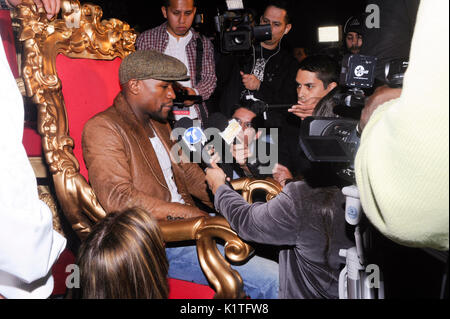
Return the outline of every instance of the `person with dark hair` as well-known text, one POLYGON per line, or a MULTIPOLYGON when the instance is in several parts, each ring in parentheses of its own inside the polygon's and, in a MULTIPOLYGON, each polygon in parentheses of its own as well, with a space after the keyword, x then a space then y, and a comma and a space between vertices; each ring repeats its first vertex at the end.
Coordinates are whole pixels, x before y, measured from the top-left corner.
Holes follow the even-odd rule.
MULTIPOLYGON (((156 51, 146 50, 138 50, 124 58, 119 69, 119 79, 122 89, 115 99, 113 106, 96 115, 87 122, 83 130, 82 141, 83 155, 89 175, 89 180, 100 203, 107 213, 124 211, 139 206, 158 220, 173 220, 198 217, 210 217, 208 213, 196 206, 194 198, 206 208, 213 206, 210 199, 205 182, 205 174, 197 164, 177 161, 171 152, 175 142, 170 140, 171 128, 167 121, 175 96, 172 86, 174 82, 188 79, 186 66, 175 58, 156 51)), ((233 266, 241 275, 244 281, 244 290, 253 298, 274 298, 278 289, 277 264, 253 256, 243 265, 233 266)), ((170 278, 186 280, 201 284, 208 284, 199 263, 195 244, 188 243, 184 246, 166 247, 166 253, 170 264, 169 273, 170 278)), ((220 250, 223 246, 218 245, 220 250)))
MULTIPOLYGON (((321 114, 324 114, 324 108, 327 109, 326 114, 330 114, 334 113, 334 105, 333 95, 339 91, 338 85, 339 65, 335 60, 326 55, 311 55, 304 59, 300 64, 297 74, 296 80, 297 84, 298 104, 287 110, 302 120, 305 118, 313 115, 320 101, 324 100, 321 105, 321 114)), ((284 185, 286 181, 298 176, 302 176, 311 168, 311 164, 300 148, 299 143, 299 131, 298 129, 289 136, 281 141, 279 151, 279 163, 274 167, 273 176, 280 184, 284 185)))
MULTIPOLYGON (((214 56, 214 49, 210 40, 196 32, 192 27, 196 11, 195 0, 165 0, 161 8, 163 16, 168 21, 155 28, 143 32, 136 40, 136 46, 138 50, 154 50, 175 57, 184 63, 188 70, 189 79, 178 82, 181 86, 180 91, 184 91, 185 94, 201 96, 204 101, 208 100, 216 87, 216 80, 214 56)), ((208 111, 205 103, 195 104, 191 101, 184 101, 184 108, 180 109, 174 108, 172 112, 174 119, 178 120, 183 117, 188 117, 194 120, 198 119, 204 124, 208 116, 208 111)))
POLYGON ((231 119, 236 120, 241 126, 241 131, 236 138, 236 143, 232 144, 229 150, 234 160, 233 163, 222 163, 222 168, 230 179, 236 179, 242 177, 251 177, 261 179, 271 176, 271 172, 278 158, 277 148, 261 138, 265 132, 264 130, 265 122, 262 113, 263 109, 258 101, 248 100, 236 105, 231 119))
POLYGON ((314 55, 308 57, 301 62, 296 79, 297 84, 298 104, 293 106, 289 111, 302 119, 312 115, 318 102, 331 91, 338 86, 339 66, 333 59, 325 55, 314 55))
POLYGON ((77 264, 80 270, 80 290, 74 294, 83 299, 164 299, 168 297, 168 288, 167 277, 169 265, 166 256, 163 238, 156 221, 148 212, 136 208, 117 213, 111 213, 94 226, 87 239, 82 242, 77 258, 77 264))
MULTIPOLYGON (((218 84, 211 101, 221 113, 228 117, 232 117, 233 106, 252 96, 269 104, 284 104, 295 103, 295 73, 298 67, 298 62, 289 51, 282 48, 282 41, 292 28, 289 6, 287 1, 269 1, 260 20, 261 25, 271 24, 272 38, 259 44, 253 45, 249 52, 241 52, 233 54, 222 54, 218 61, 217 68, 218 84)), ((286 112, 274 111, 268 111, 267 116, 272 127, 282 127, 286 125, 286 112)))
POLYGON ((220 211, 240 237, 246 240, 264 244, 282 246, 279 256, 280 275, 280 285, 279 298, 300 298, 304 299, 323 298, 338 298, 338 281, 341 264, 346 261, 339 256, 339 250, 353 246, 352 242, 347 238, 345 228, 345 198, 338 187, 323 184, 318 188, 311 187, 304 181, 290 182, 278 196, 266 203, 256 203, 251 205, 244 201, 240 195, 225 184, 226 174, 213 163, 213 168, 208 168, 206 172, 206 180, 211 190, 215 195, 215 208, 220 211))
POLYGON ((348 53, 355 54, 359 54, 360 51, 363 44, 363 25, 362 18, 354 16, 348 19, 345 24, 344 29, 344 38, 346 49, 348 53))

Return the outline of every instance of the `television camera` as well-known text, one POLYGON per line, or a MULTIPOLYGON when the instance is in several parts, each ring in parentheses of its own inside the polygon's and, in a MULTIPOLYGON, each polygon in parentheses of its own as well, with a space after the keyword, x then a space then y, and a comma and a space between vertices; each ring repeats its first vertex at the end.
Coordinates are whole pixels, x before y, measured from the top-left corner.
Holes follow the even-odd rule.
POLYGON ((249 50, 255 42, 260 42, 268 40, 272 38, 271 27, 269 24, 265 25, 255 25, 254 14, 250 11, 245 9, 241 0, 226 0, 227 10, 222 14, 218 13, 214 19, 215 25, 215 29, 219 36, 220 42, 220 48, 222 53, 244 52, 249 50))
MULTIPOLYGON (((339 298, 344 299, 384 299, 384 284, 380 270, 378 266, 367 262, 364 251, 365 234, 360 228, 360 221, 363 213, 358 189, 355 182, 354 167, 354 159, 359 146, 359 135, 357 131, 358 120, 338 118, 309 117, 303 121, 300 134, 300 145, 310 161, 317 162, 329 162, 339 166, 336 173, 342 178, 354 184, 342 189, 342 193, 346 196, 345 217, 347 224, 354 226, 355 246, 348 249, 341 249, 339 254, 346 259, 345 266, 339 275, 339 298)), ((376 58, 358 55, 349 55, 344 57, 340 80, 341 85, 349 88, 348 92, 336 96, 336 102, 341 103, 349 107, 364 107, 366 100, 364 89, 372 88, 374 80, 376 58)), ((404 74, 409 64, 405 59, 395 59, 386 64, 386 83, 391 87, 402 87, 404 74)))
MULTIPOLYGON (((338 175, 348 181, 354 183, 354 171, 353 164, 355 156, 359 146, 359 135, 356 129, 358 121, 354 119, 330 117, 331 118, 317 117, 309 117, 303 121, 300 134, 300 145, 310 161, 317 162, 326 162, 335 163, 342 168, 338 170, 338 175)), ((372 89, 375 77, 376 58, 374 57, 359 55, 346 55, 343 59, 340 77, 340 85, 349 89, 346 92, 337 94, 334 97, 336 104, 359 109, 364 107, 366 100, 365 90, 372 89)), ((386 83, 391 87, 402 87, 404 74, 408 66, 408 61, 405 59, 394 59, 387 63, 385 69, 386 70, 385 77, 386 83)))

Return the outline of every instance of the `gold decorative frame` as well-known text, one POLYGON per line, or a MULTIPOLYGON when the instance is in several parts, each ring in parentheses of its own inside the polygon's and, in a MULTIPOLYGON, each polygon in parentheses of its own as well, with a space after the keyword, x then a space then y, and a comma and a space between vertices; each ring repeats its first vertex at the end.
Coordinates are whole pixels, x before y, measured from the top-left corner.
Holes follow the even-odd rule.
POLYGON ((248 203, 253 203, 253 193, 257 190, 263 189, 266 193, 266 202, 277 196, 282 190, 282 186, 278 182, 271 178, 268 178, 264 180, 259 180, 248 178, 241 178, 231 181, 232 186, 236 191, 240 191, 243 197, 248 203))
MULTIPOLYGON (((55 186, 56 196, 64 214, 74 230, 81 239, 85 238, 91 230, 91 226, 107 215, 99 203, 93 190, 79 171, 79 163, 73 153, 74 142, 68 131, 68 120, 61 88, 61 82, 56 73, 56 58, 59 53, 71 58, 112 60, 118 57, 123 58, 135 50, 134 45, 136 35, 129 25, 117 19, 101 20, 102 12, 100 6, 89 4, 81 4, 76 0, 61 0, 61 17, 48 20, 42 8, 38 10, 32 0, 23 0, 14 13, 14 17, 20 24, 19 40, 23 43, 23 53, 22 75, 27 96, 31 97, 38 109, 38 131, 42 137, 43 153, 55 186)), ((160 226, 166 242, 192 240, 196 241, 199 260, 203 271, 216 292, 215 298, 244 298, 242 279, 239 274, 231 268, 229 262, 221 255, 216 246, 215 238, 225 240, 225 255, 230 261, 241 262, 248 257, 252 248, 242 241, 230 227, 226 220, 221 217, 207 218, 202 217, 188 220, 160 222, 160 226)))
POLYGON ((93 191, 82 175, 79 174, 79 164, 73 153, 73 140, 68 133, 68 121, 61 89, 61 83, 56 72, 56 56, 60 53, 72 58, 82 58, 106 60, 112 60, 117 57, 123 58, 134 50, 135 33, 127 24, 115 19, 101 21, 102 11, 99 6, 88 4, 80 5, 79 1, 62 0, 62 19, 48 20, 43 9, 38 10, 32 0, 25 0, 16 8, 15 17, 20 23, 19 40, 23 42, 23 65, 22 74, 27 94, 38 107, 38 131, 42 137, 43 152, 55 185, 56 195, 64 212, 66 217, 80 238, 85 238, 90 231, 92 225, 104 217, 105 213, 103 209, 99 204, 93 191))

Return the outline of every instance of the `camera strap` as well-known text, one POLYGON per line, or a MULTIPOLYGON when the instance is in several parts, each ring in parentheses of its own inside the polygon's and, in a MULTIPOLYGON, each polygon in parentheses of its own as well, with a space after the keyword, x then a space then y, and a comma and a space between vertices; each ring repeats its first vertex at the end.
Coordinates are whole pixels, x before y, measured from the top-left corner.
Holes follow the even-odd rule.
POLYGON ((200 34, 196 41, 196 73, 195 84, 198 85, 201 80, 202 70, 202 66, 203 48, 203 44, 200 34))
MULTIPOLYGON (((196 40, 196 68, 195 85, 197 85, 200 83, 202 75, 202 64, 203 52, 204 52, 203 48, 203 44, 202 39, 200 34, 199 36, 196 40)), ((203 105, 199 104, 197 108, 196 108, 199 113, 200 111, 200 117, 202 121, 206 121, 207 117, 207 114, 204 108, 204 103, 203 105)))

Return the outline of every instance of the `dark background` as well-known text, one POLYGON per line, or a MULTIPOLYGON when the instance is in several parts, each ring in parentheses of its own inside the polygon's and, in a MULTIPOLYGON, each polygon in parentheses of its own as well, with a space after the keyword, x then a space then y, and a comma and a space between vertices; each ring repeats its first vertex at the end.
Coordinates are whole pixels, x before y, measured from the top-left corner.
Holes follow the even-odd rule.
MULTIPOLYGON (((325 25, 344 25, 346 20, 351 16, 356 14, 360 14, 364 12, 364 0, 347 0, 343 1, 329 0, 317 0, 307 1, 291 0, 292 12, 291 11, 293 28, 286 38, 287 43, 292 47, 310 47, 316 44, 317 32, 317 27, 325 25)), ((80 1, 94 3, 100 5, 103 10, 103 18, 108 19, 113 17, 122 20, 126 22, 137 31, 141 32, 159 25, 164 21, 161 11, 162 0, 155 0, 139 1, 135 0, 92 0, 90 1, 80 1)), ((225 7, 225 0, 197 0, 197 11, 204 14, 204 28, 206 33, 213 34, 213 18, 217 13, 217 8, 225 7)), ((266 0, 243 0, 245 8, 249 8, 254 9, 258 14, 258 18, 263 11, 266 4, 266 0)))

